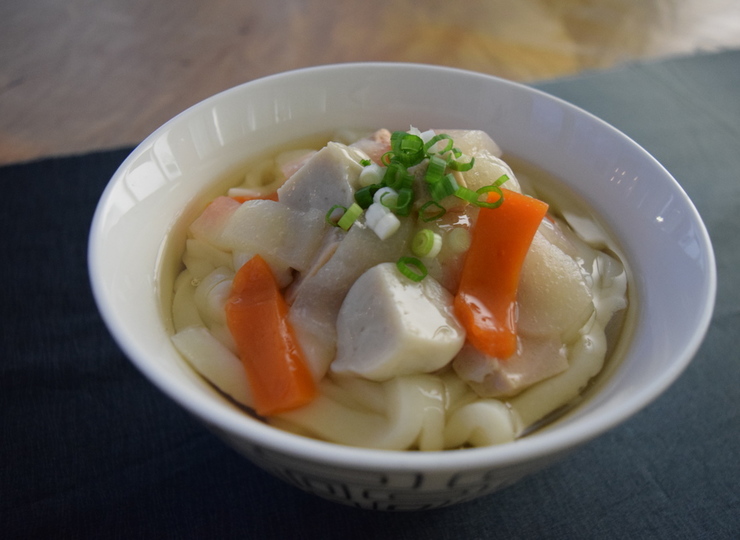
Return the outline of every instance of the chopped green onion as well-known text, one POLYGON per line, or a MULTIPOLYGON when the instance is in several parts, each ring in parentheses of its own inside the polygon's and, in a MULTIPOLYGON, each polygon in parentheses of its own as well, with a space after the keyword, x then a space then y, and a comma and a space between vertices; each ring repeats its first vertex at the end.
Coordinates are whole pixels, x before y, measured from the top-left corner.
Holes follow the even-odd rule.
POLYGON ((379 203, 385 206, 394 205, 398 195, 397 191, 387 186, 382 186, 379 190, 375 192, 373 199, 375 203, 379 203), (384 203, 382 202, 385 197, 388 200, 384 203))
POLYGON ((362 213, 362 209, 357 203, 353 203, 346 211, 343 215, 338 221, 337 225, 344 230, 347 231, 362 213))
POLYGON ((510 179, 508 175, 504 174, 503 174, 491 185, 496 186, 500 186, 510 179))
POLYGON ((361 166, 366 167, 372 164, 372 161, 368 159, 363 159, 359 162, 361 166))
POLYGON ((450 195, 456 194, 459 187, 452 173, 445 175, 440 181, 428 186, 433 200, 439 201, 450 195))
POLYGON ((468 202, 483 208, 496 208, 503 203, 503 193, 500 187, 494 183, 494 184, 480 188, 476 191, 463 187, 458 188, 455 195, 468 202), (494 192, 498 194, 499 198, 492 202, 480 199, 481 195, 486 195, 486 200, 488 192, 494 192))
POLYGON ((432 155, 429 159, 427 170, 425 176, 425 180, 430 184, 436 183, 443 178, 447 164, 447 161, 443 158, 437 155, 432 155))
MULTIPOLYGON (((333 216, 336 210, 342 210, 342 217, 347 210, 347 208, 338 204, 331 207, 325 215, 325 219, 326 223, 334 227, 338 227, 338 219, 335 220, 333 216)), ((341 220, 341 215, 340 218, 341 220)))
POLYGON ((476 193, 478 197, 475 202, 479 207, 486 208, 496 208, 502 204, 504 200, 504 195, 500 187, 496 184, 492 184, 492 185, 479 188, 476 193), (499 197, 495 201, 491 202, 488 201, 488 193, 493 192, 498 193, 499 197), (486 195, 485 200, 481 200, 478 198, 482 195, 486 195))
POLYGON ((460 186, 455 192, 456 196, 468 202, 473 204, 477 204, 478 194, 474 191, 464 186, 460 186))
POLYGON ((380 160, 383 165, 388 166, 390 165, 393 154, 390 150, 381 156, 380 160))
POLYGON ((471 157, 470 161, 466 163, 462 163, 455 160, 451 160, 447 165, 453 170, 461 172, 465 172, 471 169, 474 165, 475 161, 475 157, 471 157))
POLYGON ((424 143, 422 139, 416 135, 401 131, 397 131, 391 134, 391 150, 393 153, 393 158, 406 167, 410 167, 417 164, 423 160, 425 156, 424 143))
POLYGON ((398 215, 403 216, 408 216, 410 213, 411 207, 413 200, 413 190, 410 188, 401 188, 397 193, 395 197, 390 197, 390 201, 386 202, 384 201, 392 194, 388 193, 384 193, 380 198, 380 203, 391 210, 398 215))
POLYGON ((379 184, 382 180, 385 173, 385 169, 376 163, 372 163, 362 169, 359 175, 359 185, 365 187, 374 184, 379 184))
POLYGON ((445 134, 438 134, 432 138, 425 144, 423 149, 426 154, 430 155, 435 154, 429 150, 439 142, 443 140, 447 140, 445 147, 441 151, 435 153, 443 154, 450 151, 453 147, 453 140, 449 135, 445 134))
POLYGON ((356 191, 354 197, 356 202, 361 208, 365 209, 369 207, 373 202, 373 198, 375 194, 381 187, 379 184, 371 184, 373 185, 366 186, 356 191))
POLYGON ((441 249, 442 243, 442 239, 440 235, 428 229, 420 229, 415 235, 412 240, 411 249, 414 254, 423 258, 432 258, 437 256, 441 249))
POLYGON ((366 225, 375 232, 379 239, 384 240, 393 235, 400 227, 400 221, 390 210, 379 203, 373 203, 367 210, 365 216, 366 225))
POLYGON ((416 282, 422 281, 428 272, 424 264, 418 259, 414 257, 402 257, 397 261, 396 265, 399 271, 406 277, 416 282))
POLYGON ((392 162, 387 168, 382 182, 389 187, 397 191, 403 188, 408 188, 412 187, 414 178, 411 174, 409 174, 404 166, 397 162, 392 162))
POLYGON ((447 235, 445 241, 448 248, 455 253, 464 253, 470 248, 471 242, 471 235, 468 229, 461 227, 454 227, 447 235))
POLYGON ((420 207, 419 213, 420 219, 424 222, 428 222, 437 220, 443 217, 446 213, 446 209, 437 202, 432 200, 427 202, 420 207), (433 214, 427 214, 428 210, 431 206, 435 206, 438 211, 433 214))

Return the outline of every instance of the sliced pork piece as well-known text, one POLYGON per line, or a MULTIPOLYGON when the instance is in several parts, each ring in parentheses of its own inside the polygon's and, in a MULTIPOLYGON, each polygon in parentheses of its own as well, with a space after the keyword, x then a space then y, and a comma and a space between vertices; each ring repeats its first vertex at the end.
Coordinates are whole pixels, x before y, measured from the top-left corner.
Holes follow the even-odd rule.
POLYGON ((391 132, 386 129, 379 129, 369 136, 358 140, 349 146, 362 151, 370 159, 380 166, 382 156, 391 149, 391 132))
POLYGON ((339 374, 355 374, 371 380, 382 381, 398 376, 433 372, 447 365, 464 345, 465 332, 454 316, 453 296, 431 277, 415 282, 403 276, 391 261, 370 268, 351 287, 344 300, 337 319, 337 355, 331 366, 332 371, 339 374))
POLYGON ((519 336, 519 351, 507 359, 499 359, 488 356, 469 344, 465 345, 453 362, 454 369, 481 397, 494 398, 509 397, 517 394, 533 384, 563 372, 568 368, 568 364, 565 346, 559 338, 532 338, 519 336))
POLYGON ((299 149, 281 153, 276 158, 275 162, 282 175, 282 180, 289 178, 309 161, 317 152, 316 150, 308 149, 299 149))

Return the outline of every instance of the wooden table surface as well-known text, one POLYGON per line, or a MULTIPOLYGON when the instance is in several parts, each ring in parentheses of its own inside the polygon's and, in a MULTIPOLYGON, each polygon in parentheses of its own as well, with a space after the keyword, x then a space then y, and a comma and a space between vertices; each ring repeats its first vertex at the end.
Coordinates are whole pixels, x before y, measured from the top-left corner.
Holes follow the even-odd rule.
POLYGON ((167 119, 206 97, 237 84, 280 71, 319 64, 355 61, 409 61, 461 67, 528 83, 639 60, 740 46, 740 0, 517 0, 424 0, 175 0, 168 2, 145 0, 1 0, 0 5, 0 165, 49 155, 70 154, 137 143, 167 119))

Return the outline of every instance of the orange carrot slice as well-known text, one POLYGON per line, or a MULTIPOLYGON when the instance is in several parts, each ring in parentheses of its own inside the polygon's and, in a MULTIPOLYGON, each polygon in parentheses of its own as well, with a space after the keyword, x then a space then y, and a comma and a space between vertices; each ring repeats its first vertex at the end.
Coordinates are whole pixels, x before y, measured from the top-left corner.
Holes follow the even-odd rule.
MULTIPOLYGON (((516 303, 520 271, 531 242, 548 208, 547 204, 537 199, 504 189, 504 202, 497 208, 482 208, 472 231, 471 245, 465 257, 459 288, 454 301, 456 315, 466 330, 468 340, 481 352, 500 359, 508 358, 516 352, 517 345, 516 330, 516 303)), ((491 193, 488 201, 495 201, 498 195, 491 193)))
POLYGON ((317 395, 316 385, 287 317, 287 305, 267 263, 257 254, 238 270, 233 281, 231 293, 226 305, 227 325, 236 343, 239 355, 253 391, 255 407, 258 414, 266 416, 297 408, 307 404, 317 395))

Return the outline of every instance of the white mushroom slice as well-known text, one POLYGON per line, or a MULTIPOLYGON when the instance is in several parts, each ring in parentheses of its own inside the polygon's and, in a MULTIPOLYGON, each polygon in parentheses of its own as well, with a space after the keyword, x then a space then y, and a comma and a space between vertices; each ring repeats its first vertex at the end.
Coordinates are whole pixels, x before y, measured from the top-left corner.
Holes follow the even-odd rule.
POLYGON ((354 201, 354 192, 359 184, 359 176, 363 168, 358 162, 365 157, 357 151, 340 143, 331 142, 315 154, 278 189, 278 201, 293 208, 304 210, 313 209, 322 211, 322 217, 333 205, 337 204, 349 207, 354 201))
POLYGON ((578 330, 586 323, 594 311, 593 294, 585 279, 584 273, 577 262, 538 232, 534 237, 522 268, 518 292, 519 317, 517 327, 520 333, 532 336, 557 336, 569 342, 576 338, 578 330))
POLYGON ((386 380, 397 376, 433 372, 447 365, 464 345, 465 333, 453 314, 453 296, 432 278, 428 277, 420 282, 414 282, 400 274, 394 263, 382 263, 368 270, 351 287, 341 307, 337 322, 337 355, 331 366, 333 372, 359 375, 372 380, 386 380))

